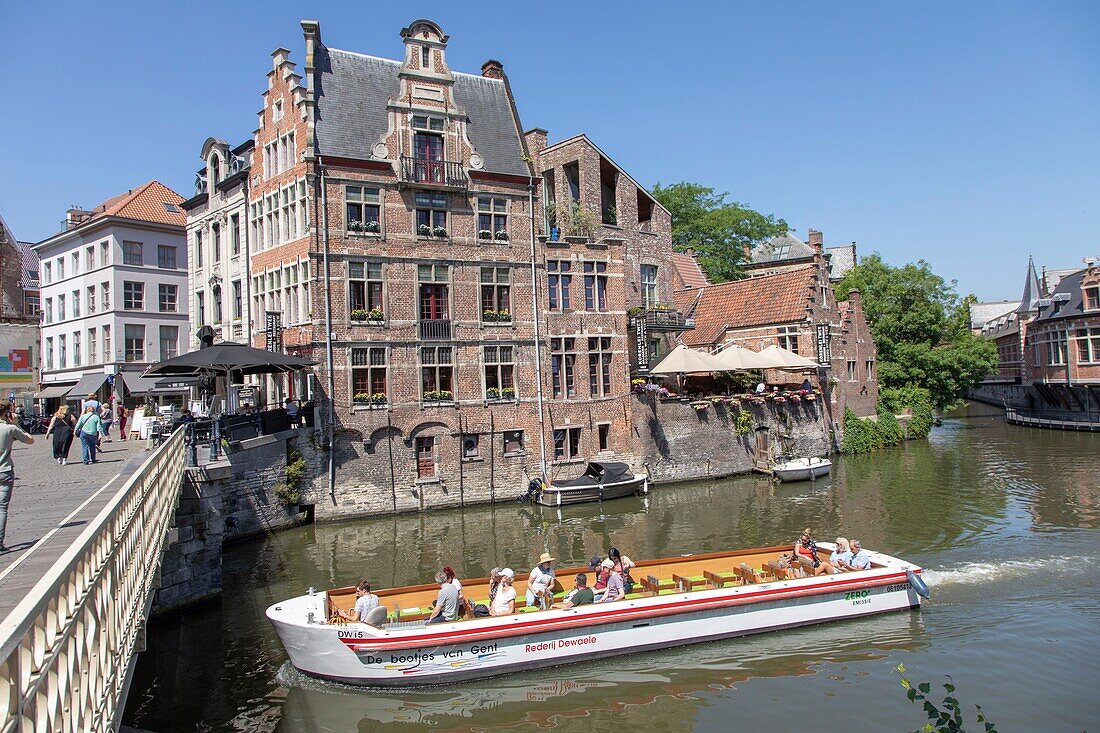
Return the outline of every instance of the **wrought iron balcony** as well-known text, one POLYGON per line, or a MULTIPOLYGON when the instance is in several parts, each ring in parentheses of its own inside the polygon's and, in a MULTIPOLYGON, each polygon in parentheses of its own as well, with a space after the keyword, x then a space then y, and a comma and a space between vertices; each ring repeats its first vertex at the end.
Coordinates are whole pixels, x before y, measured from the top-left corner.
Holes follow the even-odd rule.
POLYGON ((467 178, 461 162, 401 156, 401 179, 403 183, 432 188, 454 188, 463 189, 467 188, 467 178))
POLYGON ((650 309, 638 314, 633 317, 645 323, 646 330, 653 332, 678 332, 693 329, 694 323, 689 319, 685 318, 684 314, 676 310, 650 309))
POLYGON ((452 337, 451 321, 446 319, 422 319, 419 323, 419 335, 421 340, 450 340, 452 337))

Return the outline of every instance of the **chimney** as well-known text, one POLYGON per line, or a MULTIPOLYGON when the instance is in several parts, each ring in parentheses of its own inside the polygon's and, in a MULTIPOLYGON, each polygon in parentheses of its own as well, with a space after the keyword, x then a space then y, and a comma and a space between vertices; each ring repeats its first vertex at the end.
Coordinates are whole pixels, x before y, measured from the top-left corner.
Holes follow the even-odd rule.
POLYGON ((823 237, 822 232, 812 228, 808 229, 808 245, 817 253, 821 253, 823 250, 823 237))
POLYGON ((65 229, 67 231, 73 229, 91 218, 91 213, 74 206, 66 212, 65 229))
POLYGON ((853 311, 862 309, 861 300, 861 295, 858 289, 849 289, 848 296, 850 307, 853 311))
POLYGON ((504 72, 502 63, 500 61, 493 59, 489 59, 481 66, 482 74, 484 77, 496 79, 504 79, 504 72))
POLYGON ((532 128, 524 133, 526 144, 529 152, 532 156, 536 156, 548 146, 548 131, 541 128, 532 128))

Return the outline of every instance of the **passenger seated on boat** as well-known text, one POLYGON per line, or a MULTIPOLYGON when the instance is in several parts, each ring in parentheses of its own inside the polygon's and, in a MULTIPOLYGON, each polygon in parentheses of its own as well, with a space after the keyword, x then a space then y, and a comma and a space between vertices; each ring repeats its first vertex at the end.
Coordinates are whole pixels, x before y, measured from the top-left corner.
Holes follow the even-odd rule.
POLYGON ((610 569, 614 566, 614 562, 606 559, 604 560, 596 557, 589 561, 589 569, 595 571, 595 581, 592 587, 595 594, 600 596, 606 589, 608 580, 610 573, 610 569))
POLYGON ((603 603, 617 601, 625 597, 625 590, 623 580, 622 568, 618 565, 614 565, 611 570, 606 591, 599 602, 603 603))
POLYGON ((583 573, 578 573, 575 578, 575 589, 565 596, 563 603, 558 607, 564 609, 572 608, 581 605, 592 604, 594 601, 594 595, 592 589, 588 587, 587 580, 587 575, 583 573))
POLYGON ((622 568, 624 587, 625 594, 631 594, 634 583, 630 575, 630 570, 635 567, 635 563, 629 557, 623 556, 617 548, 611 547, 608 552, 608 559, 622 568))
POLYGON ((533 606, 537 605, 543 610, 548 609, 553 602, 552 588, 555 582, 555 578, 552 563, 556 559, 544 551, 539 559, 539 564, 531 570, 528 580, 526 595, 527 606, 533 606))
POLYGON ((865 570, 870 568, 871 561, 869 555, 862 550, 861 542, 856 539, 852 539, 851 544, 852 557, 848 565, 849 570, 865 570))
POLYGON ((435 581, 441 585, 437 596, 432 613, 427 620, 427 624, 456 620, 458 604, 459 592, 455 585, 448 578, 444 571, 440 570, 435 577, 435 581))
POLYGON ((852 554, 849 548, 849 541, 843 537, 837 537, 835 541, 835 549, 830 558, 830 564, 832 565, 834 573, 847 571, 851 560, 852 554))
POLYGON ((450 566, 444 566, 443 571, 447 577, 449 582, 455 586, 459 594, 458 607, 460 614, 463 609, 465 609, 465 600, 463 594, 463 588, 461 582, 458 580, 454 571, 450 566))
POLYGON ((500 584, 502 577, 501 573, 502 569, 498 567, 494 567, 490 572, 489 581, 489 605, 491 606, 500 584))
POLYGON ((801 557, 805 557, 812 565, 814 570, 813 575, 820 575, 832 572, 832 567, 829 562, 820 560, 817 551, 817 547, 815 542, 812 538, 812 532, 811 528, 807 527, 794 544, 793 552, 796 558, 801 557))
POLYGON ((370 611, 378 607, 379 603, 378 596, 371 593, 371 584, 367 581, 362 579, 356 588, 356 599, 353 609, 349 612, 338 609, 337 614, 342 618, 348 621, 355 622, 365 622, 370 611))
POLYGON ((514 578, 514 572, 509 568, 505 568, 499 571, 500 577, 496 590, 491 601, 489 610, 491 616, 504 616, 513 614, 515 610, 516 591, 513 586, 514 578))

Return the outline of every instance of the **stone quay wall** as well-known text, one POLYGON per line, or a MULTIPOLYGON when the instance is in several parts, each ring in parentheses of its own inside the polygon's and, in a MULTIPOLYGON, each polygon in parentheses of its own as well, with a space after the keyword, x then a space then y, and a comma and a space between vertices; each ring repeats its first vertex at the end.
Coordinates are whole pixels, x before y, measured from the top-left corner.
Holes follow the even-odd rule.
POLYGON ((1006 407, 1025 408, 1029 407, 1028 395, 1029 387, 1024 385, 1012 384, 982 384, 970 390, 969 398, 981 402, 999 407, 1006 407))

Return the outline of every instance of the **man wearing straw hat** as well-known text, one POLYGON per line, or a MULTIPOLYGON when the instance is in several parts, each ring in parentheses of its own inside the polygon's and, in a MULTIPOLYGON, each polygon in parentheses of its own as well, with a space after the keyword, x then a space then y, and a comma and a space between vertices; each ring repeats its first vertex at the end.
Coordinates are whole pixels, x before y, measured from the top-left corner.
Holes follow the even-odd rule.
POLYGON ((540 556, 538 565, 532 569, 528 581, 526 594, 527 606, 533 606, 538 601, 540 608, 544 610, 550 607, 553 601, 552 589, 555 579, 552 563, 556 559, 544 551, 540 556))

